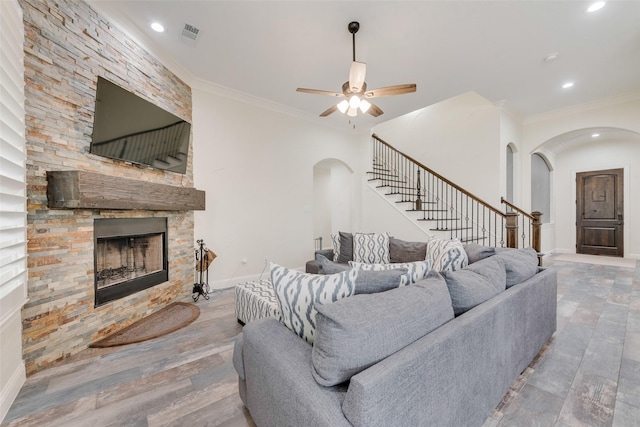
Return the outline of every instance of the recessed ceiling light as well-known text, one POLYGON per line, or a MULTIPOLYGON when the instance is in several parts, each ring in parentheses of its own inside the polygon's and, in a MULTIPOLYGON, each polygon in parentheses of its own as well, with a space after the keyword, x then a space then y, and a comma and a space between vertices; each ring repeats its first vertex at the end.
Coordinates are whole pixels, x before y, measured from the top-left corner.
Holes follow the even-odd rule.
POLYGON ((154 31, 159 32, 164 32, 164 26, 159 23, 155 22, 151 24, 151 27, 154 31))
POLYGON ((595 11, 599 10, 605 6, 606 2, 602 1, 598 1, 590 5, 588 9, 587 8, 587 12, 595 12, 595 11))
POLYGON ((593 138, 596 138, 600 136, 600 134, 598 133, 594 133, 590 136, 593 138))
POLYGON ((544 58, 545 63, 546 62, 550 62, 553 61, 557 59, 559 54, 554 52, 555 53, 551 53, 544 58))
POLYGON ((566 82, 568 83, 564 83, 562 86, 563 89, 567 89, 573 87, 574 85, 574 83, 572 82, 566 82))

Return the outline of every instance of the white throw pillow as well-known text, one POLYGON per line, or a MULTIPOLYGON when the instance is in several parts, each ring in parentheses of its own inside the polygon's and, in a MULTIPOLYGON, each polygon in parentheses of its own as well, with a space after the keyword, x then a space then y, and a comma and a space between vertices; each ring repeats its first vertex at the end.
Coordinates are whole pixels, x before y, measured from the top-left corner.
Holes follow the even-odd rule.
POLYGON ((372 264, 375 263, 389 263, 389 237, 387 233, 353 233, 353 261, 372 264))
POLYGON ((361 269, 367 271, 379 271, 403 268, 407 268, 407 273, 400 276, 400 282, 399 287, 405 286, 416 282, 424 278, 426 278, 430 270, 431 264, 431 260, 426 260, 424 261, 420 261, 404 263, 369 264, 350 261, 349 265, 356 269, 361 269))
POLYGON ((445 240, 433 237, 427 242, 426 258, 431 260, 433 269, 437 271, 455 271, 463 268, 468 265, 468 257, 462 243, 457 239, 445 240))
POLYGON ((330 236, 332 241, 333 251, 333 257, 332 261, 337 262, 340 254, 340 243, 339 234, 331 234, 330 236))
POLYGON ((307 274, 271 263, 270 268, 271 282, 274 288, 280 309, 282 323, 309 343, 313 345, 316 324, 315 320, 316 314, 315 303, 330 303, 354 295, 355 289, 355 283, 358 273, 358 269, 351 269, 337 274, 325 275, 307 274))

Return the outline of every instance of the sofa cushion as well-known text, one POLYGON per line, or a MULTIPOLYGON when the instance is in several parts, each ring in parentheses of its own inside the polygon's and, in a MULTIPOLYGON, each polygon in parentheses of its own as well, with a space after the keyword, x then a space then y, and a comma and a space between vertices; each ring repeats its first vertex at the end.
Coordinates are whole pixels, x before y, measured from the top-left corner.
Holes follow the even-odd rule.
POLYGON ((426 252, 427 242, 410 242, 390 237, 389 240, 389 255, 391 263, 397 263, 421 261, 426 259, 426 252))
POLYGON ((351 261, 349 263, 354 269, 358 269, 366 271, 380 271, 396 269, 407 269, 406 274, 401 275, 401 280, 398 286, 401 287, 417 282, 417 281, 426 277, 430 270, 431 264, 431 260, 424 260, 410 263, 368 264, 351 261))
POLYGON ((496 248, 487 246, 480 245, 476 243, 470 243, 463 246, 467 255, 468 261, 468 265, 494 255, 496 254, 496 248))
POLYGON ((496 248, 496 256, 504 260, 506 268, 506 284, 507 288, 524 281, 536 274, 538 270, 538 260, 537 253, 534 249, 529 247, 529 248, 514 249, 508 248, 496 248))
POLYGON ((355 290, 355 283, 359 270, 354 269, 331 275, 323 275, 307 274, 271 263, 270 268, 271 281, 274 288, 280 309, 282 323, 309 343, 314 342, 316 314, 315 304, 333 302, 353 295, 355 290))
POLYGON ((353 234, 345 232, 339 232, 339 241, 340 245, 339 254, 337 260, 334 260, 340 263, 347 263, 353 259, 353 234))
MULTIPOLYGON (((356 282, 355 294, 363 294, 380 292, 399 287, 403 281, 403 276, 408 273, 408 268, 397 268, 379 271, 367 270, 361 270, 358 274, 356 282)), ((319 274, 334 274, 353 268, 348 265, 335 263, 320 254, 316 254, 316 263, 319 268, 319 274)))
POLYGON ((437 271, 453 271, 461 269, 468 265, 467 255, 461 242, 457 239, 446 240, 433 237, 427 242, 426 258, 432 260, 432 268, 437 271))
POLYGON ((317 304, 317 331, 312 353, 313 375, 317 382, 324 386, 336 385, 348 380, 355 374, 364 370, 415 341, 453 318, 450 296, 445 283, 441 276, 434 272, 426 279, 421 280, 414 285, 376 294, 358 295, 329 304, 317 304))
POLYGON ((448 271, 443 273, 445 279, 450 293, 454 312, 456 316, 461 314, 489 299, 497 295, 506 289, 506 272, 504 260, 497 257, 491 257, 472 264, 463 269, 455 271, 448 271))
POLYGON ((387 233, 353 233, 353 261, 367 263, 389 263, 389 237, 387 233))

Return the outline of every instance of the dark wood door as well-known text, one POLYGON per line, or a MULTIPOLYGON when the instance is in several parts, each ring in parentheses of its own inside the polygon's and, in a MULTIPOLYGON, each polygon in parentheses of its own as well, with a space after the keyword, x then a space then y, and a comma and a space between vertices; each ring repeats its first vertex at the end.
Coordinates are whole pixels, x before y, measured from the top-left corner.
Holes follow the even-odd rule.
POLYGON ((576 218, 577 236, 576 253, 615 256, 623 257, 623 169, 606 170, 580 173, 576 173, 576 203, 577 207, 576 218))

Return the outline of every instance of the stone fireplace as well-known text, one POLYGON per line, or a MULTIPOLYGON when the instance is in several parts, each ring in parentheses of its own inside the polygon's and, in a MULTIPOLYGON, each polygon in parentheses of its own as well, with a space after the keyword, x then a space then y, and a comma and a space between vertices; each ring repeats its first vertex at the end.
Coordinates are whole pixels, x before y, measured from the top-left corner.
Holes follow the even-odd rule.
POLYGON ((28 375, 86 349, 89 345, 182 298, 190 298, 194 277, 194 210, 204 209, 204 194, 193 189, 192 140, 189 146, 186 174, 158 170, 94 155, 89 151, 93 126, 97 78, 102 76, 187 121, 192 122, 192 89, 136 42, 83 0, 19 0, 23 12, 24 30, 26 175, 27 185, 27 285, 28 301, 22 309, 22 340, 23 358, 28 375), (163 232, 151 228, 124 234, 94 235, 94 227, 110 229, 120 222, 137 224, 139 220, 163 223, 163 232), (158 261, 152 251, 161 248, 162 260, 158 261), (161 283, 150 284, 151 277, 161 283))
POLYGON ((108 302, 113 301, 162 283, 168 281, 167 236, 167 218, 115 218, 113 219, 94 219, 94 258, 95 306, 99 306, 108 302))

